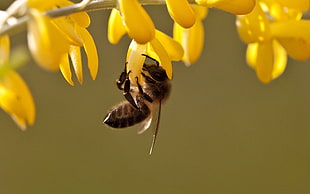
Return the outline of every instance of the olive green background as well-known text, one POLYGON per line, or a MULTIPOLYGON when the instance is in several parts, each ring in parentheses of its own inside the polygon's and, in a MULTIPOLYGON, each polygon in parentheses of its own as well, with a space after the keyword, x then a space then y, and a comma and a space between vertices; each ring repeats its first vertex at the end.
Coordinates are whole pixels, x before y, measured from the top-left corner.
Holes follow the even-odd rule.
MULTIPOLYGON (((116 194, 121 193, 146 194, 175 194, 200 193, 225 194, 310 194, 310 75, 310 61, 300 62, 289 59, 287 69, 280 78, 267 85, 260 83, 256 77, 255 72, 246 65, 245 60, 246 45, 241 42, 236 32, 234 20, 235 16, 219 10, 212 10, 204 22, 205 30, 205 48, 200 59, 188 69, 182 62, 174 63, 173 89, 170 98, 162 108, 162 116, 158 138, 153 155, 148 156, 152 135, 152 129, 141 135, 136 134, 137 126, 121 131, 113 131, 102 124, 102 120, 111 107, 123 100, 122 92, 115 87, 115 80, 122 70, 130 40, 126 37, 117 45, 112 45, 107 42, 107 22, 109 10, 91 12, 92 23, 90 29, 98 48, 100 66, 97 79, 92 81, 85 67, 85 84, 72 87, 66 83, 59 72, 54 73, 43 70, 31 62, 19 70, 29 86, 35 99, 37 110, 36 124, 23 133, 4 112, 0 110, 0 194, 116 194)), ((170 35, 173 23, 164 6, 148 6, 147 8, 157 27, 170 35)), ((25 40, 25 32, 13 37, 13 46, 25 40)), ((1 1, 1 9, 6 8, 8 4, 1 1)))

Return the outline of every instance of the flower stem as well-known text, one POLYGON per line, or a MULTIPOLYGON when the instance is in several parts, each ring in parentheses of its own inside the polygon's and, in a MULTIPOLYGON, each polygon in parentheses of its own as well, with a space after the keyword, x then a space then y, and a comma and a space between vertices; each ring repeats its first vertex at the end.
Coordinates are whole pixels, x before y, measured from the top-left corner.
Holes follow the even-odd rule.
MULTIPOLYGON (((83 2, 72 5, 51 10, 45 12, 44 14, 45 14, 51 17, 59 17, 69 15, 78 12, 83 11, 87 11, 85 12, 100 10, 107 9, 111 9, 116 7, 117 1, 115 0, 93 0, 91 1, 85 5, 83 2)), ((25 29, 29 18, 26 14, 25 16, 18 18, 17 22, 11 25, 7 24, 2 26, 0 30, 0 36, 7 34, 11 34, 9 35, 15 34, 25 29)), ((139 0, 140 3, 144 5, 154 5, 165 4, 165 0, 139 0)))

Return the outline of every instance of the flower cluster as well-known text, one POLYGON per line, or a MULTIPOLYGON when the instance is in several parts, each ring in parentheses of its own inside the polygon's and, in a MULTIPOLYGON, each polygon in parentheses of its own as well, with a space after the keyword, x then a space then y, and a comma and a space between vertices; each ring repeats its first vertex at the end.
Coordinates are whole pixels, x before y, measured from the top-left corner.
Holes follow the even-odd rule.
MULTIPOLYGON (((208 13, 208 9, 214 7, 236 15, 236 21, 237 29, 242 40, 248 44, 246 58, 249 66, 255 69, 257 76, 261 82, 267 83, 281 75, 285 69, 287 61, 287 55, 297 60, 307 60, 310 56, 310 21, 302 19, 302 14, 309 9, 310 0, 304 0, 293 1, 287 0, 158 0, 159 3, 166 4, 169 13, 174 22, 173 34, 170 36, 156 28, 151 18, 138 0, 110 0, 107 8, 112 8, 108 23, 108 40, 113 44, 117 44, 126 33, 132 39, 127 52, 127 69, 130 73, 131 80, 141 76, 142 67, 145 61, 145 54, 157 60, 165 70, 169 79, 172 79, 172 61, 183 61, 187 67, 196 62, 200 55, 204 46, 204 28, 203 21, 208 13)), ((2 32, 8 27, 19 26, 21 20, 26 21, 28 47, 33 58, 40 67, 50 71, 60 71, 69 85, 74 85, 72 78, 72 68, 79 83, 83 83, 81 49, 84 49, 88 59, 87 63, 91 77, 95 80, 98 69, 98 58, 95 43, 87 28, 90 24, 90 17, 85 11, 90 7, 98 9, 105 8, 106 0, 84 0, 76 5, 68 0, 51 0, 43 3, 39 0, 17 0, 5 11, 0 12, 0 107, 10 115, 22 129, 34 123, 35 117, 35 109, 33 100, 28 88, 22 79, 15 71, 9 59, 10 48, 8 34, 2 32)))
POLYGON ((302 19, 302 13, 308 10, 310 2, 306 0, 291 1, 287 0, 259 0, 254 9, 250 14, 237 16, 236 25, 241 39, 248 44, 247 51, 247 64, 255 70, 258 78, 262 83, 268 83, 272 80, 280 76, 285 71, 287 60, 287 55, 296 60, 304 61, 310 57, 310 21, 302 19))
POLYGON ((188 66, 195 62, 199 57, 204 45, 204 29, 202 21, 206 16, 209 7, 215 7, 236 14, 245 14, 251 12, 255 5, 255 0, 238 0, 234 1, 222 0, 214 1, 202 0, 198 0, 192 5, 186 0, 165 0, 169 14, 174 21, 173 38, 156 29, 150 17, 140 4, 138 0, 117 0, 116 7, 111 12, 108 25, 108 39, 113 44, 118 43, 122 36, 127 33, 133 40, 129 47, 127 57, 127 70, 132 72, 130 75, 130 79, 141 76, 141 70, 146 57, 140 54, 146 54, 159 61, 159 62, 166 71, 169 79, 172 79, 172 66, 171 61, 183 60, 186 65, 188 66))
MULTIPOLYGON (((38 65, 43 68, 50 71, 56 71, 60 70, 65 79, 70 85, 74 85, 69 59, 71 61, 77 80, 82 84, 83 78, 81 52, 81 48, 84 48, 88 58, 88 66, 92 78, 95 79, 98 71, 98 59, 96 47, 93 38, 86 29, 90 23, 90 18, 86 12, 81 12, 62 17, 52 18, 45 14, 46 11, 72 5, 74 4, 67 0, 57 0, 47 1, 43 3, 39 0, 18 0, 9 7, 6 12, 1 12, 0 26, 10 25, 15 22, 16 17, 25 16, 29 18, 27 22, 27 33, 28 47, 33 58, 38 65)), ((9 35, 0 36, 0 67, 1 71, 0 80, 0 107, 7 112, 22 129, 26 129, 26 125, 33 125, 35 118, 35 106, 30 92, 27 86, 19 75, 11 68, 9 58, 9 35)))
POLYGON ((70 68, 69 56, 79 83, 83 83, 83 79, 80 47, 83 47, 88 57, 88 65, 92 79, 95 79, 98 71, 98 58, 95 44, 93 38, 86 29, 90 23, 90 18, 86 12, 80 12, 68 16, 56 18, 51 18, 43 14, 45 11, 59 7, 68 6, 74 4, 67 0, 56 0, 43 3, 39 0, 28 0, 26 3, 28 7, 28 13, 29 17, 27 39, 28 37, 28 45, 32 55, 36 62, 42 67, 52 71, 60 69, 64 77, 70 85, 74 85, 70 68))

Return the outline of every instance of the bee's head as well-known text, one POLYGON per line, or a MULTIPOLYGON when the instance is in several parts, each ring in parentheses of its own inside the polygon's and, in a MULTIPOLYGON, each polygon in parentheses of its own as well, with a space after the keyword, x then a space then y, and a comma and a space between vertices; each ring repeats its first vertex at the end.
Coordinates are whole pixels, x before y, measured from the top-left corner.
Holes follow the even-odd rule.
POLYGON ((144 64, 142 69, 143 71, 148 73, 154 80, 159 81, 164 81, 168 80, 168 78, 165 70, 160 66, 156 64, 144 64))

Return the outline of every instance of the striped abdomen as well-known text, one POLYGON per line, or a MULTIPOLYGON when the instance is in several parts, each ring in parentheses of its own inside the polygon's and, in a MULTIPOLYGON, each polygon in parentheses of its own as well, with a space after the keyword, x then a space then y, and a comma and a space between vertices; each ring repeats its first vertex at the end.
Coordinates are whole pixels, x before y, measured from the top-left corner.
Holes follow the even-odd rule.
POLYGON ((141 122, 147 118, 150 114, 150 110, 145 103, 140 103, 140 110, 139 110, 135 108, 127 101, 125 101, 118 106, 114 108, 108 113, 103 122, 111 127, 116 128, 123 128, 135 125, 136 124, 141 122))

